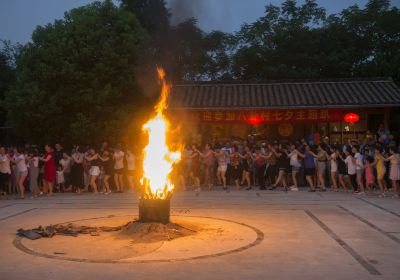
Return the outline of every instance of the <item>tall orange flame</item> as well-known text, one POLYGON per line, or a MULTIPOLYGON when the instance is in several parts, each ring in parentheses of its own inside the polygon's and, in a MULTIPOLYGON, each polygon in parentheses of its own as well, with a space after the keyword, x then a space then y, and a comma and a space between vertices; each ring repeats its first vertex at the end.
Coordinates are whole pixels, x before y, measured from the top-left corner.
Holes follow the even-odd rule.
POLYGON ((148 199, 166 199, 170 197, 174 188, 173 184, 170 180, 170 176, 174 163, 177 163, 181 159, 181 155, 180 151, 171 151, 167 143, 167 133, 169 130, 170 124, 164 113, 167 108, 167 100, 170 89, 170 85, 165 81, 165 73, 163 69, 158 68, 157 71, 162 84, 162 89, 160 99, 157 105, 155 106, 156 116, 143 125, 142 130, 148 134, 148 143, 143 152, 143 176, 141 180, 142 185, 144 185, 144 191, 143 198, 148 199))

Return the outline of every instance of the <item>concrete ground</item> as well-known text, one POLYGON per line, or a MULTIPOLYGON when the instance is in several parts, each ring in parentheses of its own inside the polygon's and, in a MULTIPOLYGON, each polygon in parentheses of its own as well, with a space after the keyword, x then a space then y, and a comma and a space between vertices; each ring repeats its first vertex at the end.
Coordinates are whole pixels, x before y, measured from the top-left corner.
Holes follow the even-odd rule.
MULTIPOLYGON (((203 219, 209 216, 215 224, 221 219, 221 228, 229 227, 227 220, 234 222, 235 226, 244 225, 249 227, 232 231, 230 234, 236 234, 235 239, 223 240, 227 245, 225 252, 221 241, 211 241, 200 249, 210 253, 208 257, 182 260, 172 259, 160 262, 155 261, 131 263, 95 263, 48 258, 24 252, 14 246, 17 228, 30 228, 40 225, 47 225, 82 219, 105 217, 112 215, 120 217, 138 214, 138 200, 136 194, 86 195, 59 194, 54 197, 22 200, 0 200, 0 279, 79 279, 257 279, 400 279, 400 199, 370 197, 339 193, 309 193, 304 191, 288 193, 252 190, 254 191, 233 191, 229 193, 219 191, 195 193, 191 192, 175 193, 172 202, 172 215, 177 215, 181 218, 199 217, 203 219), (236 242, 239 249, 234 249, 236 242), (250 247, 245 245, 253 242, 250 247)), ((174 250, 173 243, 167 242, 154 252, 167 258, 168 250, 174 250)), ((191 251, 190 241, 185 240, 186 256, 205 255, 191 251)), ((71 241, 70 246, 78 246, 80 238, 69 237, 71 241)), ((58 242, 55 236, 51 242, 58 242)), ((178 247, 181 241, 175 240, 178 247)))

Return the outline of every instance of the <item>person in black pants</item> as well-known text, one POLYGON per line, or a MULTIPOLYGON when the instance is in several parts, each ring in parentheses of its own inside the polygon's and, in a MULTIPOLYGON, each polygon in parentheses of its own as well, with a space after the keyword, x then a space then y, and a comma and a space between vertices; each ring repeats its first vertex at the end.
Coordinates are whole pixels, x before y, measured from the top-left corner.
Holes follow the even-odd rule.
POLYGON ((8 191, 8 185, 9 179, 11 172, 10 163, 10 159, 8 155, 7 156, 6 151, 4 147, 0 147, 0 195, 7 195, 8 191))
POLYGON ((353 188, 354 193, 360 193, 359 189, 358 188, 356 170, 356 163, 352 153, 348 150, 350 149, 346 149, 345 152, 346 157, 344 161, 346 163, 347 167, 348 175, 350 178, 351 183, 353 188))
POLYGON ((8 183, 10 174, 6 173, 0 172, 0 196, 3 195, 7 195, 8 191, 8 183))
POLYGON ((253 159, 255 163, 256 169, 256 176, 260 190, 266 190, 264 176, 265 171, 266 163, 267 156, 263 155, 261 152, 260 148, 256 148, 256 153, 253 159))
POLYGON ((266 170, 267 184, 272 185, 274 184, 277 178, 277 175, 278 171, 276 163, 277 163, 275 154, 271 151, 273 150, 276 149, 274 150, 278 149, 278 146, 277 145, 271 146, 273 145, 268 145, 268 150, 269 152, 267 157, 266 158, 268 161, 269 165, 266 170))

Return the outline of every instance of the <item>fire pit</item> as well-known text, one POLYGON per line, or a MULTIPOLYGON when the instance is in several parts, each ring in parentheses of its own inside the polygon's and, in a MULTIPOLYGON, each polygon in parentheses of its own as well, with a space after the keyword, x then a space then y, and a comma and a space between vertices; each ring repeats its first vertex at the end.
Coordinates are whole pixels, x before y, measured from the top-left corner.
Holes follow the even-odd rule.
POLYGON ((139 222, 145 223, 152 222, 166 224, 170 222, 170 199, 143 199, 141 198, 139 202, 139 222))
POLYGON ((185 260, 196 260, 202 258, 215 257, 242 251, 260 243, 263 237, 262 233, 250 226, 232 221, 206 217, 175 215, 170 221, 170 203, 174 190, 174 186, 171 176, 174 166, 182 158, 179 145, 172 145, 167 137, 170 133, 168 120, 163 113, 165 112, 169 87, 165 82, 163 70, 158 70, 162 83, 162 93, 160 101, 155 108, 156 114, 143 127, 143 131, 148 135, 148 142, 143 151, 143 174, 140 180, 142 187, 139 203, 139 221, 133 215, 100 217, 69 222, 26 230, 22 229, 18 230, 18 235, 13 244, 25 253, 55 259, 94 263, 136 263, 167 262, 185 260), (71 246, 70 236, 75 236, 74 246, 71 246), (238 246, 232 247, 233 239, 238 246), (219 246, 209 246, 213 243, 219 246), (169 245, 163 244, 169 241, 169 245))
POLYGON ((170 87, 165 80, 165 74, 162 69, 158 69, 158 72, 162 86, 161 96, 159 101, 155 108, 156 115, 144 124, 142 130, 148 137, 148 142, 146 146, 143 150, 143 174, 141 182, 143 188, 139 204, 139 222, 148 223, 153 222, 165 224, 170 223, 170 201, 174 189, 174 185, 170 177, 174 164, 178 162, 181 158, 181 151, 171 149, 167 137, 170 131, 170 124, 164 113, 167 107, 167 100, 170 87))

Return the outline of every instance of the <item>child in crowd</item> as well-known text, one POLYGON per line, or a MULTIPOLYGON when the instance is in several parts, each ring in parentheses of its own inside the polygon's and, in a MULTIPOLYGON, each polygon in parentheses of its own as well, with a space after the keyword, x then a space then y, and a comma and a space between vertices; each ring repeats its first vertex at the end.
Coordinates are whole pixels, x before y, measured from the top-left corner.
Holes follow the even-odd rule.
POLYGON ((71 167, 72 163, 72 159, 69 155, 68 153, 64 152, 62 158, 59 163, 61 166, 62 164, 63 169, 65 185, 65 190, 66 192, 70 192, 72 191, 72 187, 70 179, 71 167))
POLYGON ((63 165, 59 164, 57 169, 56 173, 57 189, 59 193, 62 191, 64 192, 64 187, 65 181, 64 174, 63 165))
POLYGON ((374 158, 370 156, 368 156, 366 160, 365 167, 365 172, 366 186, 368 190, 368 195, 372 195, 374 186, 375 178, 373 168, 374 158))

